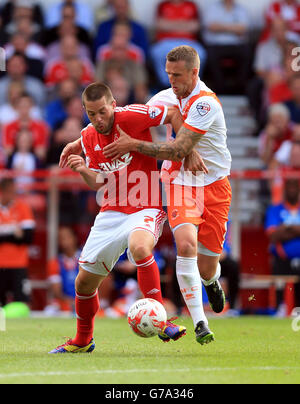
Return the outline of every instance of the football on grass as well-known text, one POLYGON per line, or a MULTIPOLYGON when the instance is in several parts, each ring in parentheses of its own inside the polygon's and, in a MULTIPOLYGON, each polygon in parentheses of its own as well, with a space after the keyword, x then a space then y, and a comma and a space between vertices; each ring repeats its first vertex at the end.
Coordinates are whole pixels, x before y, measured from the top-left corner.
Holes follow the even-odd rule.
POLYGON ((166 324, 167 318, 167 314, 165 309, 162 304, 155 300, 148 298, 144 298, 136 301, 130 308, 128 312, 128 324, 135 334, 141 337, 145 338, 149 338, 158 335, 166 324))

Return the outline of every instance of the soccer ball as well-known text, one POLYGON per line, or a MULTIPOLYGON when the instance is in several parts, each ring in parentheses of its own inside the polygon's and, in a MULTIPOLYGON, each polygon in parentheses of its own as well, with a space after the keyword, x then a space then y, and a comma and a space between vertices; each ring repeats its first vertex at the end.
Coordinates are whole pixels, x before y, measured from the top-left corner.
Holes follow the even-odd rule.
POLYGON ((166 324, 167 318, 167 314, 165 309, 162 304, 155 300, 150 298, 144 298, 136 301, 130 308, 128 312, 128 323, 133 332, 139 336, 145 338, 149 338, 158 335, 166 324))

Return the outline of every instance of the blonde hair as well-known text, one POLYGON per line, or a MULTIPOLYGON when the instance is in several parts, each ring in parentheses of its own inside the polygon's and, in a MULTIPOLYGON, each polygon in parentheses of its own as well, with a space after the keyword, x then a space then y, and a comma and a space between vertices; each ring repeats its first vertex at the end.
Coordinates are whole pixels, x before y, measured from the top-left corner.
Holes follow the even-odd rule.
POLYGON ((186 63, 186 68, 191 69, 195 68, 200 69, 200 60, 199 56, 197 52, 193 47, 185 45, 181 45, 172 49, 167 55, 167 61, 172 62, 185 61, 186 63))

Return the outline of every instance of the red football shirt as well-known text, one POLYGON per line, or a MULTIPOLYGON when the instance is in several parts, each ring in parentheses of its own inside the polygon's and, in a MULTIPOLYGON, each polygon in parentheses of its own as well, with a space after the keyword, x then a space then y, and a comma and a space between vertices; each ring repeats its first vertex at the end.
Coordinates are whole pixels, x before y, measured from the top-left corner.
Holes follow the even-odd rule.
MULTIPOLYGON (((130 43, 127 48, 126 51, 126 58, 135 62, 141 63, 145 63, 145 59, 143 51, 139 47, 135 45, 130 43)), ((113 58, 114 52, 112 47, 109 43, 100 47, 97 53, 97 60, 102 61, 104 61, 109 60, 113 58)))
MULTIPOLYGON (((39 147, 47 147, 49 138, 49 128, 47 124, 43 121, 38 121, 30 120, 28 127, 29 131, 32 133, 33 145, 34 148, 39 147)), ((23 124, 18 120, 15 121, 3 126, 3 147, 13 147, 16 145, 17 135, 21 128, 23 124)))
POLYGON ((193 40, 197 39, 195 35, 184 32, 181 32, 176 29, 176 20, 186 20, 187 25, 191 21, 199 18, 198 10, 196 5, 191 1, 184 1, 183 3, 177 4, 170 1, 163 1, 159 6, 157 12, 157 18, 161 18, 169 20, 174 22, 174 30, 167 32, 157 32, 157 40, 167 39, 174 38, 184 38, 193 40))
POLYGON ((167 107, 160 106, 130 105, 123 108, 118 107, 115 111, 113 127, 109 135, 104 135, 96 131, 92 124, 88 125, 81 133, 82 146, 86 157, 87 166, 92 170, 105 175, 106 179, 101 211, 112 210, 130 214, 137 212, 143 209, 162 209, 161 198, 159 184, 159 172, 156 159, 141 154, 136 152, 131 152, 114 161, 105 157, 103 153, 103 148, 118 139, 120 135, 116 128, 117 125, 132 137, 151 142, 152 138, 149 128, 163 124, 167 113, 167 107))
MULTIPOLYGON (((49 63, 45 70, 45 76, 44 81, 47 86, 53 86, 70 77, 70 73, 69 73, 67 64, 61 60, 57 60, 57 61, 49 63)), ((94 79, 94 73, 93 68, 90 62, 86 60, 82 60, 82 73, 80 79, 80 84, 85 85, 90 84, 94 79)))
POLYGON ((287 24, 287 30, 295 32, 299 34, 300 32, 300 4, 296 2, 293 4, 288 4, 284 1, 273 1, 269 6, 266 11, 265 16, 266 25, 260 37, 260 41, 265 41, 270 37, 272 21, 279 18, 284 20, 287 24))

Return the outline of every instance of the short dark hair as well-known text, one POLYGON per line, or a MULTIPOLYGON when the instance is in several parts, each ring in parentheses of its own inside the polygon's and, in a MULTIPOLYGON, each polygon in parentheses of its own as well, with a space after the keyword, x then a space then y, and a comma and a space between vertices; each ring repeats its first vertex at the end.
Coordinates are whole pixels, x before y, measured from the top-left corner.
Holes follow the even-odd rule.
POLYGON ((84 91, 83 90, 82 99, 83 105, 85 105, 85 101, 89 101, 93 102, 99 100, 104 97, 105 97, 108 102, 113 102, 114 98, 110 89, 108 86, 101 82, 95 82, 86 87, 84 91))

